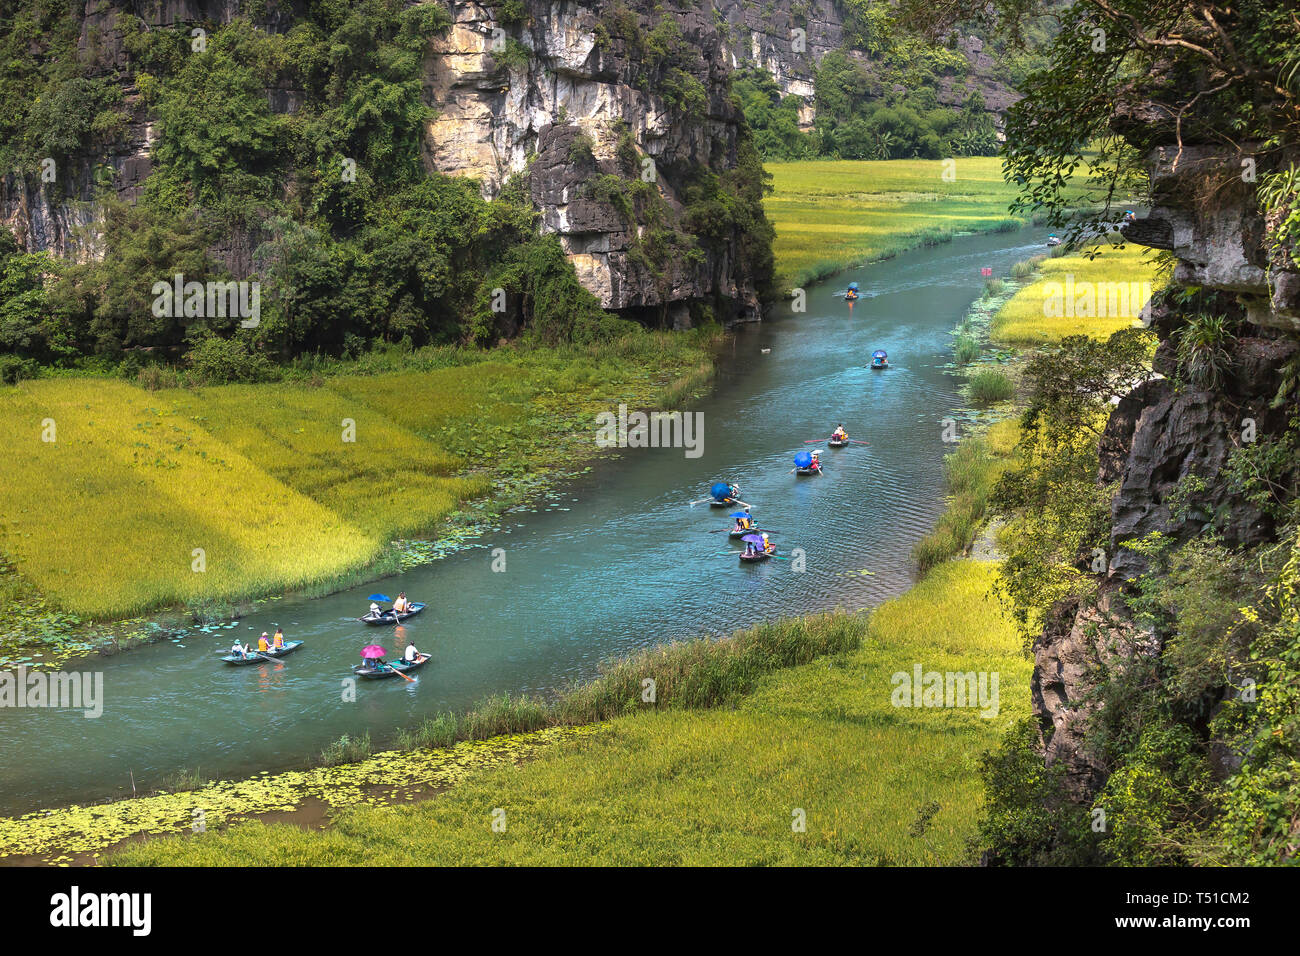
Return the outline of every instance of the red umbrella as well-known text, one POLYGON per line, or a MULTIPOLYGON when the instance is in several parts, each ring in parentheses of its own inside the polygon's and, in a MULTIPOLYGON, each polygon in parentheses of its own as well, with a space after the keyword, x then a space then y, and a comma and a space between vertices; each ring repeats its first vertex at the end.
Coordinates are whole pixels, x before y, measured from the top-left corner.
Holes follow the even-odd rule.
POLYGON ((376 659, 383 658, 387 653, 384 648, 377 645, 371 645, 364 648, 361 652, 361 657, 365 659, 376 659))

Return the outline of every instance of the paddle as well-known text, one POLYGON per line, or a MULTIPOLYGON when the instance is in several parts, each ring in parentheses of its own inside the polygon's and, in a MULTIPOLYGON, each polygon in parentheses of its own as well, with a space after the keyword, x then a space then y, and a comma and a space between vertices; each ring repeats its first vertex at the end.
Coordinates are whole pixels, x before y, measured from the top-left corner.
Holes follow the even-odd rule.
POLYGON ((392 670, 400 677, 409 682, 415 683, 414 679, 409 677, 401 671, 396 669, 389 665, 392 670))

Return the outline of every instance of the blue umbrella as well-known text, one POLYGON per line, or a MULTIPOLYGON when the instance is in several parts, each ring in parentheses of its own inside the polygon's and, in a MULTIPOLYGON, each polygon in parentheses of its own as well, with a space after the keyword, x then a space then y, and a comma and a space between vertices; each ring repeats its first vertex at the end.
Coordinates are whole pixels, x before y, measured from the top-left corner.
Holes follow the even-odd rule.
POLYGON ((852 290, 858 290, 859 286, 857 282, 853 281, 848 284, 848 288, 852 290))
POLYGON ((794 457, 794 464, 799 468, 806 468, 810 466, 812 461, 811 454, 805 450, 801 450, 794 457))
POLYGON ((731 495, 731 486, 724 482, 717 482, 711 487, 710 492, 713 497, 718 500, 723 500, 731 495))
POLYGON ((763 545, 763 540, 761 536, 757 534, 752 534, 742 537, 743 541, 757 545, 763 545))
POLYGON ((381 601, 390 602, 393 600, 386 595, 380 594, 373 594, 369 596, 368 600, 375 601, 381 601))
POLYGON ((749 517, 750 515, 746 512, 740 511, 730 513, 729 517, 738 518, 749 517))

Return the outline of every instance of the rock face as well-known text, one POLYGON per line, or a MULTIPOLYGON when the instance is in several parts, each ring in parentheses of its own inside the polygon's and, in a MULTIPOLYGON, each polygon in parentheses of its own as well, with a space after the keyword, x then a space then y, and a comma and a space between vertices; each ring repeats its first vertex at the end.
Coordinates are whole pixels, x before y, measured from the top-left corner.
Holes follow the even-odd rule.
POLYGON ((434 41, 427 63, 426 86, 439 115, 428 125, 427 154, 431 169, 478 179, 486 196, 493 196, 510 176, 527 172, 534 202, 542 212, 543 230, 558 234, 584 285, 608 308, 681 323, 688 306, 698 302, 721 308, 724 321, 758 320, 760 314, 756 278, 733 244, 706 249, 703 262, 673 261, 650 266, 634 253, 638 232, 610 204, 594 198, 590 185, 594 176, 630 176, 652 182, 677 226, 683 211, 681 196, 687 176, 701 169, 719 173, 734 167, 743 118, 729 96, 729 72, 721 52, 721 38, 711 16, 702 10, 659 7, 642 0, 619 7, 623 24, 634 18, 636 33, 644 37, 666 17, 674 18, 683 43, 698 54, 689 73, 704 91, 702 110, 678 110, 645 81, 645 62, 637 44, 611 30, 611 3, 532 0, 525 22, 502 25, 490 8, 475 2, 452 4, 454 25, 446 38, 434 41), (617 157, 620 140, 629 133, 637 154, 635 167, 627 170, 617 157), (573 147, 580 136, 590 146, 594 166, 575 161, 573 147))
POLYGON ((1106 781, 1106 767, 1087 745, 1088 720, 1096 713, 1096 704, 1090 697, 1103 668, 1120 667, 1135 655, 1156 653, 1160 650, 1154 636, 1139 632, 1111 609, 1116 588, 1104 588, 1093 600, 1064 602, 1055 608, 1035 646, 1031 709, 1040 724, 1040 741, 1047 766, 1061 765, 1068 794, 1082 803, 1106 781))
MULTIPOLYGON (((425 131, 424 154, 429 170, 475 178, 491 198, 511 175, 526 174, 546 231, 558 234, 582 281, 608 308, 653 321, 687 325, 692 307, 705 304, 724 322, 760 318, 759 283, 735 238, 713 239, 700 255, 657 267, 635 254, 637 234, 612 208, 591 198, 588 179, 616 172, 615 148, 626 129, 646 166, 634 170, 643 179, 649 169, 674 228, 681 225, 685 179, 701 170, 720 175, 735 167, 743 119, 729 96, 729 70, 711 9, 656 4, 650 0, 526 0, 522 20, 500 23, 501 5, 466 2, 445 3, 455 22, 446 36, 430 43, 423 69, 427 103, 437 112, 425 131), (704 92, 703 107, 684 112, 665 102, 639 48, 603 28, 615 8, 644 36, 665 17, 673 18, 695 65, 687 71, 704 92), (596 164, 576 178, 568 150, 580 133, 590 140, 596 164)), ((151 121, 133 88, 125 99, 133 119, 124 138, 95 155, 68 158, 53 184, 11 173, 0 182, 0 217, 28 250, 49 249, 66 256, 95 255, 94 242, 78 237, 96 219, 94 169, 105 161, 115 169, 118 195, 133 200, 150 171, 151 121)), ((118 12, 140 16, 149 27, 224 23, 240 13, 239 0, 169 0, 160 4, 114 0, 86 4, 82 27, 82 48, 92 44, 105 71, 126 64, 118 12)), ((211 252, 238 277, 250 275, 255 236, 233 236, 211 252)), ((278 32, 293 26, 293 3, 271 1, 260 27, 278 32)), ((300 100, 293 90, 267 89, 273 110, 293 113, 300 100)))
POLYGON ((1154 204, 1150 215, 1125 231, 1134 242, 1173 252, 1178 260, 1174 278, 1177 283, 1236 293, 1246 311, 1248 321, 1256 326, 1300 333, 1300 273, 1283 261, 1270 261, 1264 240, 1265 223, 1256 203, 1253 183, 1264 170, 1250 170, 1249 148, 1240 154, 1209 145, 1186 145, 1180 150, 1172 146, 1157 147, 1149 156, 1154 204))

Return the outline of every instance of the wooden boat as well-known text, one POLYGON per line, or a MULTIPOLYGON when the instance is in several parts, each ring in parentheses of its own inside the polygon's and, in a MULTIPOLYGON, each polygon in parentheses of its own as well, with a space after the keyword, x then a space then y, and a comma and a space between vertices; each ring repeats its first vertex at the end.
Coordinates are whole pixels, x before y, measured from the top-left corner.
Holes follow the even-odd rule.
POLYGON ((796 467, 795 472, 797 476, 807 476, 821 473, 822 469, 820 466, 814 467, 805 468, 800 468, 796 467))
POLYGON ((749 529, 732 529, 729 533, 729 538, 734 539, 741 539, 745 536, 751 534, 756 534, 761 533, 761 529, 755 528, 749 529))
POLYGON ((305 643, 300 640, 286 642, 281 650, 269 650, 265 652, 251 650, 247 656, 241 658, 227 654, 220 659, 230 665, 241 666, 260 663, 265 663, 267 658, 280 658, 288 655, 299 649, 305 643))
POLYGON ((377 668, 367 664, 353 666, 353 672, 360 677, 368 679, 381 679, 394 678, 400 673, 408 673, 418 669, 426 664, 431 656, 427 654, 422 654, 416 661, 408 663, 404 661, 387 662, 381 667, 377 668))
POLYGON ((738 504, 737 500, 732 498, 728 498, 721 500, 715 499, 710 501, 710 506, 719 508, 724 507, 733 507, 738 504))
POLYGON ((772 551, 763 551, 747 552, 743 551, 738 554, 741 562, 760 562, 765 561, 771 558, 773 553, 772 551))
POLYGON ((845 446, 850 442, 846 439, 842 440, 828 439, 827 443, 829 447, 836 448, 845 446))
POLYGON ((873 369, 885 369, 889 367, 888 359, 877 362, 874 358, 870 366, 873 369))
POLYGON ((363 616, 357 620, 370 625, 378 625, 399 623, 419 613, 427 606, 424 602, 411 602, 410 610, 397 615, 390 609, 382 612, 377 615, 372 612, 363 616))

